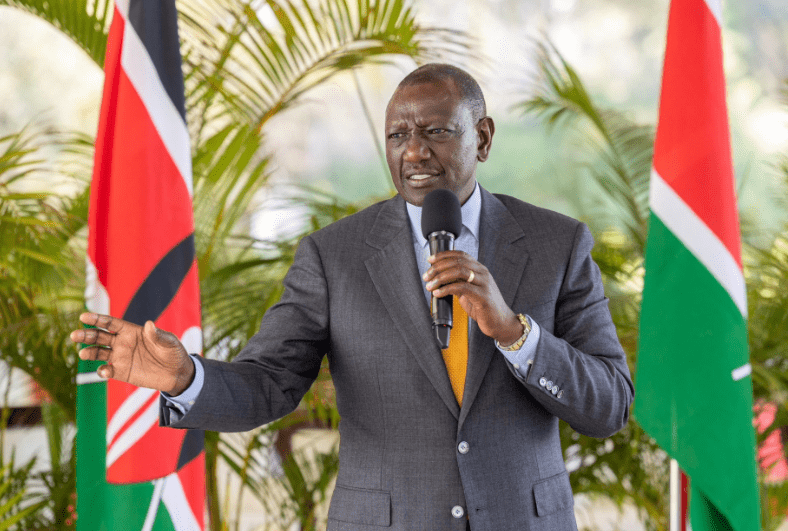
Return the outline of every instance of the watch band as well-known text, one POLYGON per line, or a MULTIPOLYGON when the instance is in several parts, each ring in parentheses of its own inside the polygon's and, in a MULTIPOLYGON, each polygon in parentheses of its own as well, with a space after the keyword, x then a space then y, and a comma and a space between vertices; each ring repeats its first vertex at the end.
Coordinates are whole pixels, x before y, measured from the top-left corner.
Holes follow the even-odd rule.
POLYGON ((496 339, 495 343, 498 348, 505 351, 516 351, 520 349, 525 342, 532 328, 529 319, 525 315, 521 314, 517 314, 517 318, 523 326, 524 330, 523 335, 516 341, 512 345, 506 346, 502 346, 496 339))

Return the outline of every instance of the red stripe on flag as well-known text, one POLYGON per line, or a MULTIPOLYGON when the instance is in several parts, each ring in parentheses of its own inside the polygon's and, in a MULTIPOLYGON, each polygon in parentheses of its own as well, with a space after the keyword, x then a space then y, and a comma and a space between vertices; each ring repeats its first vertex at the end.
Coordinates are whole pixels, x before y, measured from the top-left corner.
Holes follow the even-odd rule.
POLYGON ((721 33, 718 23, 704 0, 689 0, 671 3, 658 125, 654 151, 654 167, 663 179, 720 239, 741 267, 740 237, 735 192, 733 185, 731 150, 725 95, 725 80, 722 66, 721 33))
MULTIPOLYGON (((131 483, 145 481, 165 476, 175 471, 186 431, 154 426, 135 443, 135 445, 107 469, 107 480, 113 483, 131 483)), ((161 329, 170 331, 182 338, 184 332, 191 327, 200 325, 199 282, 197 269, 195 261, 172 301, 156 322, 161 329)), ((108 413, 111 418, 126 398, 138 388, 118 381, 110 381, 108 387, 108 413)), ((126 425, 124 429, 148 407, 148 401, 126 425)), ((202 498, 194 503, 203 503, 202 498)), ((157 394, 155 400, 160 400, 157 394)))
MULTIPOLYGON (((108 37, 105 59, 105 75, 104 90, 100 112, 99 125, 95 144, 94 171, 91 185, 88 248, 88 255, 94 265, 100 264, 106 266, 108 249, 108 211, 105 207, 109 202, 111 180, 100 177, 110 175, 112 166, 114 147, 114 135, 108 132, 115 131, 121 69, 121 54, 125 23, 117 8, 115 9, 108 37)), ((107 286, 107 267, 96 268, 99 281, 103 286, 107 286)))
MULTIPOLYGON (((135 411, 118 430, 110 441, 106 441, 109 447, 119 439, 122 435, 142 414, 154 401, 158 401, 159 397, 157 393, 152 393, 150 397, 142 404, 140 408, 135 411)), ((115 382, 124 388, 122 392, 116 392, 110 396, 108 394, 108 409, 115 411, 122 405, 124 399, 136 390, 137 387, 121 382, 115 382)))
MULTIPOLYGON (((124 454, 107 469, 107 481, 114 483, 131 483, 151 480, 167 475, 175 471, 186 431, 160 427, 157 423, 124 454)), ((195 261, 172 301, 156 322, 161 329, 171 331, 181 339, 184 332, 189 328, 200 325, 199 282, 197 269, 195 261)), ((134 386, 116 381, 109 381, 107 396, 108 417, 112 417, 126 398, 138 388, 134 386)), ((149 400, 121 430, 119 434, 149 406, 149 400)), ((155 400, 160 400, 157 393, 155 400)), ((191 352, 197 354, 201 352, 191 352)))
POLYGON ((205 475, 205 455, 204 452, 187 464, 178 472, 178 476, 181 482, 192 512, 202 528, 204 524, 205 475))
POLYGON ((109 483, 123 484, 147 481, 163 477, 175 471, 186 431, 159 427, 158 422, 149 430, 130 448, 107 469, 107 479, 109 483))
MULTIPOLYGON (((156 321, 156 325, 163 330, 168 330, 182 339, 185 331, 192 326, 200 326, 200 319, 201 313, 199 299, 199 281, 197 265, 195 260, 170 304, 156 321)), ((190 351, 189 354, 201 354, 201 351, 190 351)), ((189 345, 185 345, 188 350, 189 345)))
MULTIPOLYGON (((148 112, 125 73, 120 73, 119 88, 122 98, 116 109, 116 139, 129 139, 115 144, 110 174, 101 178, 109 180, 112 193, 103 206, 107 217, 106 259, 112 268, 112 274, 108 277, 106 287, 110 298, 112 315, 122 316, 136 291, 162 257, 193 231, 191 199, 178 170, 149 117, 148 112)), ((106 269, 106 264, 96 263, 98 271, 106 269)))
MULTIPOLYGON (((105 89, 97 138, 91 198, 89 253, 110 299, 110 313, 117 317, 123 316, 130 301, 158 262, 175 246, 194 231, 191 198, 180 173, 154 125, 145 104, 122 68, 122 42, 127 28, 121 14, 116 10, 109 37, 105 68, 105 89)), ((185 432, 162 428, 155 425, 107 469, 107 481, 115 483, 144 481, 165 476, 175 471, 185 432)), ((158 325, 180 336, 187 328, 200 326, 199 288, 195 267, 191 271, 165 312, 169 317, 157 321, 158 325)), ((137 387, 110 380, 108 384, 108 418, 112 418, 122 403, 137 387)), ((148 400, 124 425, 115 440, 152 404, 148 400)))

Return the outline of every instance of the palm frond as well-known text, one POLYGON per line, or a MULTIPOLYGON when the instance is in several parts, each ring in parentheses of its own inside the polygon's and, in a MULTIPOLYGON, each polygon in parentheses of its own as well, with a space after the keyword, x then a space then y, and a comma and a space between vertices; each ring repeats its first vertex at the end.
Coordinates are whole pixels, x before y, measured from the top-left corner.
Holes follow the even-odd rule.
POLYGON ((222 359, 232 359, 257 330, 263 315, 280 297, 282 292, 282 281, 293 259, 298 241, 305 235, 356 211, 365 205, 345 202, 336 197, 303 187, 302 192, 292 200, 292 204, 305 212, 306 218, 301 230, 286 240, 275 242, 265 241, 249 236, 235 234, 225 236, 220 247, 221 253, 214 253, 210 259, 201 259, 203 319, 206 355, 222 359))
POLYGON ((32 14, 48 22, 68 36, 85 51, 88 55, 99 67, 103 67, 107 41, 107 37, 112 16, 114 3, 110 0, 0 0, 0 6, 6 5, 17 8, 32 14))
POLYGON ((616 207, 612 217, 609 206, 586 217, 590 219, 603 219, 610 224, 621 226, 641 250, 645 244, 648 215, 648 191, 653 150, 654 131, 652 126, 638 124, 619 111, 599 108, 592 99, 576 71, 551 44, 539 44, 537 61, 539 76, 533 95, 514 107, 541 119, 550 127, 568 129, 574 135, 582 154, 579 161, 582 167, 616 207))
MULTIPOLYGON (((27 128, 20 132, 0 139, 0 222, 0 245, 4 250, 0 259, 0 348, 4 361, 30 374, 70 418, 74 418, 74 387, 71 382, 76 370, 76 361, 71 344, 66 338, 82 302, 68 299, 82 296, 81 272, 85 257, 79 250, 77 235, 86 224, 87 191, 71 197, 49 191, 28 190, 31 181, 57 173, 69 172, 68 167, 84 165, 90 153, 84 149, 84 138, 27 128), (42 153, 53 148, 58 152, 53 161, 42 153)), ((79 190, 80 181, 72 180, 70 184, 79 190)))
POLYGON ((32 494, 28 492, 27 481, 32 474, 32 468, 35 463, 35 458, 18 468, 14 465, 13 455, 8 463, 3 463, 0 469, 0 531, 18 528, 19 524, 39 512, 47 503, 40 494, 32 494))
POLYGON ((423 28, 417 25, 412 7, 406 0, 357 1, 339 0, 218 0, 210 3, 184 3, 179 6, 184 24, 184 56, 190 72, 189 99, 198 114, 194 121, 200 124, 222 116, 252 124, 258 132, 270 118, 295 103, 301 95, 340 71, 351 69, 366 63, 390 61, 394 55, 403 55, 422 61, 440 54, 454 54, 467 49, 467 38, 462 34, 443 29, 423 28))

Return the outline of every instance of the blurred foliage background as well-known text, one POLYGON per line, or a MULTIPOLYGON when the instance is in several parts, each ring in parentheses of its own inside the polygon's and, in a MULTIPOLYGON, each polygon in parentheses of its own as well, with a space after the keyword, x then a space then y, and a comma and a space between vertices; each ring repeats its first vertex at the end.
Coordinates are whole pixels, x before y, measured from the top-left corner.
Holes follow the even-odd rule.
MULTIPOLYGON (((648 203, 648 183, 668 7, 667 0, 644 4, 612 0, 380 1, 308 0, 205 0, 178 3, 195 183, 194 199, 206 356, 230 360, 255 331, 264 312, 281 294, 281 282, 300 236, 394 193, 381 152, 383 109, 398 79, 417 64, 439 59, 467 68, 480 80, 497 126, 492 158, 478 169, 483 186, 570 214, 588 223, 598 241, 593 254, 602 271, 619 335, 634 369, 648 203), (274 44, 284 51, 275 58, 265 51, 274 44)), ((45 468, 0 452, 0 529, 72 529, 74 485, 73 436, 76 354, 66 337, 83 305, 86 212, 110 3, 106 0, 0 0, 0 63, 0 245, 0 351, 5 362, 30 376, 49 397, 42 411, 48 444, 45 468)), ((775 420, 759 434, 759 441, 785 434, 788 418, 788 114, 788 16, 776 0, 725 4, 723 33, 735 167, 739 188, 750 313, 750 340, 756 405, 775 408, 775 420)), ((307 428, 335 429, 339 421, 326 369, 293 415, 247 434, 207 434, 209 529, 239 529, 243 497, 254 498, 273 515, 270 529, 321 528, 321 505, 329 495, 337 466, 336 446, 309 455, 293 447, 292 435, 307 428)), ((668 497, 666 456, 633 421, 625 430, 604 442, 583 437, 562 426, 565 455, 575 493, 635 508, 646 529, 667 530, 668 497)), ((788 484, 768 480, 768 464, 781 456, 765 456, 762 483, 764 529, 777 529, 788 510, 788 484)), ((6 437, 6 407, 0 437, 6 437)))

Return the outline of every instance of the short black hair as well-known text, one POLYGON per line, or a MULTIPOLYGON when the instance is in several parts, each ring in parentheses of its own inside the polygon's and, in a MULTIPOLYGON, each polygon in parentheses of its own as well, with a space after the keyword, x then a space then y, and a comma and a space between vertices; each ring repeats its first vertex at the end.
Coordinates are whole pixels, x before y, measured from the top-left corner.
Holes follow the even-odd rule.
POLYGON ((452 81, 460 91, 464 102, 468 105, 471 110, 474 121, 477 122, 486 116, 486 105, 483 93, 479 85, 473 77, 465 71, 453 65, 442 63, 428 63, 409 73, 399 84, 397 88, 441 81, 452 81))

